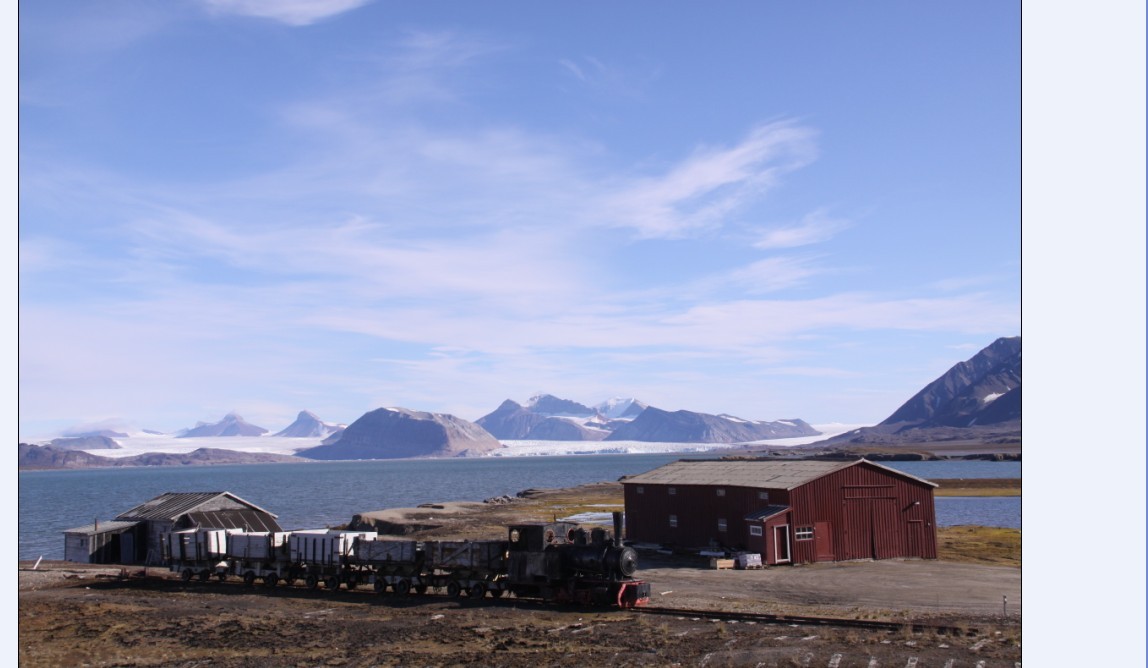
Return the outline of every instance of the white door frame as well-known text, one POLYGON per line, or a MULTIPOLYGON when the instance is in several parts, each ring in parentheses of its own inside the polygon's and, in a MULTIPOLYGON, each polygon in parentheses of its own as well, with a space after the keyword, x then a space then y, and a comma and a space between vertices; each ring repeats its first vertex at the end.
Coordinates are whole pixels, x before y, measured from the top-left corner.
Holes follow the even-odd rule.
POLYGON ((773 526, 774 532, 774 559, 775 563, 790 563, 792 558, 792 546, 790 542, 789 529, 789 524, 777 525, 773 526), (782 559, 780 548, 782 537, 787 548, 785 552, 786 557, 782 559))

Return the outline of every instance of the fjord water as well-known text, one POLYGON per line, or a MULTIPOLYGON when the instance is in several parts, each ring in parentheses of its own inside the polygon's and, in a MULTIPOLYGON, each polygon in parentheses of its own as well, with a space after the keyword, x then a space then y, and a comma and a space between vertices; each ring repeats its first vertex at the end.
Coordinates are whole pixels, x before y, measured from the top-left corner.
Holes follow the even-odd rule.
MULTIPOLYGON (((63 558, 63 530, 109 519, 165 492, 228 491, 277 515, 284 529, 323 528, 347 523, 355 513, 434 502, 473 501, 515 493, 530 488, 555 488, 602 481, 614 481, 623 476, 639 474, 685 457, 679 454, 631 454, 461 459, 356 461, 218 466, 154 467, 52 471, 22 471, 19 475, 19 560, 63 558)), ((977 524, 1020 528, 1020 497, 975 499, 941 497, 936 500, 938 525, 977 524)), ((1019 462, 958 461, 954 462, 889 462, 883 464, 921 478, 1020 478, 1019 462)), ((701 454, 687 458, 708 458, 701 454)))

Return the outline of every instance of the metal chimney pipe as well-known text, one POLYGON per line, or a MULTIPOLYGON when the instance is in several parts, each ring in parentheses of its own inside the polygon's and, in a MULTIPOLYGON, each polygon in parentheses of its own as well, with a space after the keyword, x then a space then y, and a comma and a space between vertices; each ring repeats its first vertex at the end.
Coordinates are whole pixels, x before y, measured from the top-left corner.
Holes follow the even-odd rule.
POLYGON ((614 547, 621 547, 623 543, 622 541, 623 521, 623 513, 619 511, 612 512, 613 519, 614 535, 614 547))

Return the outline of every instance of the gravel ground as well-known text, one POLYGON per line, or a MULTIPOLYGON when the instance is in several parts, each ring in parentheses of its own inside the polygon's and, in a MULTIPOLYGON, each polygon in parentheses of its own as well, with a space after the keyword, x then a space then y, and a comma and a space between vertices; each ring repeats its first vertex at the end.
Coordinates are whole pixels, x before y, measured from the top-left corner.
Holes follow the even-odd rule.
POLYGON ((951 635, 709 621, 703 618, 650 616, 627 611, 605 611, 480 602, 435 595, 404 598, 361 590, 330 592, 290 588, 247 588, 237 581, 186 584, 161 569, 133 570, 46 562, 36 571, 20 566, 19 666, 452 666, 644 665, 771 666, 951 666, 1014 667, 1020 660, 1020 617, 983 614, 979 595, 951 596, 954 590, 974 590, 1001 577, 998 567, 896 561, 844 564, 837 568, 785 568, 756 571, 717 571, 664 564, 640 572, 653 583, 653 605, 682 608, 768 611, 870 618, 937 618, 975 633, 951 635), (913 585, 889 587, 887 577, 908 580, 913 585), (949 595, 946 604, 918 602, 949 595), (957 578, 965 578, 972 588, 956 586, 957 578))

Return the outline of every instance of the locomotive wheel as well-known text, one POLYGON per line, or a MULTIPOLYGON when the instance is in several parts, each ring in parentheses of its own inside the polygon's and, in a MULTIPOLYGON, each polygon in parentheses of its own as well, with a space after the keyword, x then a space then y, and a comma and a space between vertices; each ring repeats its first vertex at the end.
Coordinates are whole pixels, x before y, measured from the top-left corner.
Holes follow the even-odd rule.
POLYGON ((491 596, 496 599, 501 598, 505 591, 501 589, 491 589, 490 592, 491 596))
POLYGON ((447 584, 446 591, 447 589, 447 595, 451 597, 456 597, 460 596, 462 589, 461 585, 457 581, 452 581, 447 584))
POLYGON ((181 573, 181 578, 183 582, 188 582, 192 579, 193 573, 190 569, 184 569, 181 573))
POLYGON ((468 596, 473 599, 480 599, 484 598, 487 589, 483 583, 476 583, 470 587, 468 591, 468 596))
POLYGON ((199 581, 204 582, 208 582, 211 576, 211 571, 204 570, 199 573, 198 576, 199 581))
POLYGON ((374 583, 374 591, 377 593, 384 593, 387 588, 387 584, 384 580, 380 579, 376 579, 374 583))
POLYGON ((251 571, 246 571, 243 576, 243 581, 246 586, 253 586, 256 578, 255 572, 251 571))
POLYGON ((264 583, 266 587, 271 588, 276 587, 279 581, 278 575, 274 573, 270 573, 264 577, 264 583))
POLYGON ((404 596, 409 595, 411 588, 411 582, 407 579, 402 579, 394 584, 394 591, 398 594, 404 596))
POLYGON ((326 579, 324 583, 327 589, 334 591, 338 589, 340 582, 338 577, 334 576, 331 576, 326 579))
POLYGON ((305 583, 307 588, 313 590, 317 589, 319 584, 319 580, 316 575, 310 574, 305 577, 305 583))

